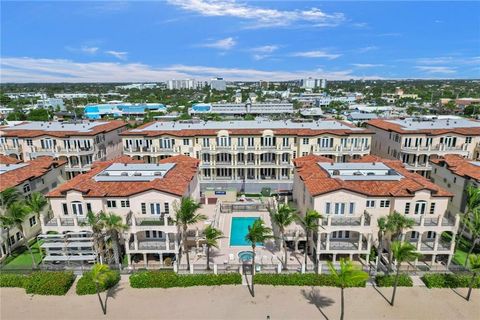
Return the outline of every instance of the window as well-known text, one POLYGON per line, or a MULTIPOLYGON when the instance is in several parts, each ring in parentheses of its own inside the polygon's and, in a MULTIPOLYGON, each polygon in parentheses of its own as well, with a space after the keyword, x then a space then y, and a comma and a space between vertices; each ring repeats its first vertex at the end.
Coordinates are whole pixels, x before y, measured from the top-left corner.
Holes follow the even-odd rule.
POLYGON ((432 214, 436 213, 435 212, 435 209, 436 203, 434 202, 433 201, 430 205, 430 209, 429 213, 432 214))
POLYGON ((161 214, 160 203, 150 203, 150 211, 152 215, 159 215, 161 214))
POLYGON ((24 193, 28 193, 32 190, 31 189, 29 184, 25 184, 23 187, 23 191, 24 193))
POLYGON ((237 145, 243 147, 244 145, 244 139, 243 137, 239 137, 238 140, 237 145))
POLYGON ((68 208, 67 203, 62 203, 63 210, 63 214, 66 215, 68 215, 68 208))
POLYGON ((328 202, 325 204, 325 212, 326 214, 330 214, 331 204, 332 203, 328 202))
POLYGON ((373 200, 367 200, 366 203, 366 207, 369 208, 374 208, 375 206, 375 201, 373 200))
POLYGON ((335 203, 335 214, 337 214, 338 216, 340 209, 340 203, 335 203))
POLYGON ((334 239, 346 239, 350 238, 350 231, 334 231, 333 233, 332 231, 331 238, 334 239))
POLYGON ((415 205, 415 212, 416 216, 418 214, 422 215, 425 214, 426 206, 426 201, 417 201, 415 205))
POLYGON ((151 231, 145 231, 145 238, 161 238, 162 236, 162 232, 160 231, 153 230, 151 231))
POLYGON ((385 208, 390 207, 390 201, 388 200, 381 200, 380 202, 380 206, 381 208, 385 208))
POLYGON ((22 238, 22 236, 20 232, 18 232, 17 231, 16 236, 17 241, 21 240, 22 238))
POLYGON ((413 231, 411 232, 411 236, 410 238, 414 240, 418 239, 419 237, 419 232, 415 231, 413 231))
POLYGON ((428 231, 427 234, 427 239, 435 239, 436 237, 436 232, 434 231, 428 231))
POLYGON ((282 146, 284 147, 288 147, 289 145, 289 139, 288 137, 284 137, 282 140, 282 146))
POLYGON ((188 139, 183 139, 183 145, 188 146, 190 144, 190 140, 188 139))
POLYGON ((71 207, 72 205, 72 211, 74 215, 77 215, 82 216, 83 214, 83 207, 81 202, 72 202, 71 207))
POLYGON ((130 207, 130 203, 129 200, 121 200, 121 207, 125 208, 129 208, 130 207))
POLYGON ((170 203, 166 202, 164 203, 165 213, 165 214, 169 214, 169 204, 170 203))
POLYGON ((87 212, 92 212, 92 208, 91 203, 86 203, 87 212))
POLYGON ((351 202, 350 201, 349 209, 349 213, 352 214, 354 213, 355 207, 355 203, 351 202))
POLYGON ((141 203, 141 212, 142 214, 146 214, 146 203, 141 203))
POLYGON ((11 237, 10 235, 9 243, 11 247, 14 243, 15 245, 15 236, 13 235, 11 237))
POLYGON ((410 208, 410 203, 406 203, 405 206, 405 214, 409 214, 410 208))
POLYGON ((254 146, 254 138, 252 137, 248 137, 247 140, 247 146, 252 147, 254 146))
POLYGON ((110 208, 115 208, 117 207, 116 200, 107 200, 107 207, 110 208))
POLYGON ((203 138, 203 147, 209 147, 209 140, 210 142, 209 138, 203 138))
POLYGON ((472 142, 472 138, 473 137, 469 136, 465 138, 465 143, 471 143, 472 142))
POLYGON ((308 145, 309 143, 309 138, 303 138, 302 143, 304 145, 308 145))
POLYGON ((33 142, 32 139, 26 139, 26 142, 27 146, 33 146, 33 142))
POLYGON ((33 216, 29 219, 29 223, 30 227, 32 227, 37 224, 36 217, 37 216, 33 216))

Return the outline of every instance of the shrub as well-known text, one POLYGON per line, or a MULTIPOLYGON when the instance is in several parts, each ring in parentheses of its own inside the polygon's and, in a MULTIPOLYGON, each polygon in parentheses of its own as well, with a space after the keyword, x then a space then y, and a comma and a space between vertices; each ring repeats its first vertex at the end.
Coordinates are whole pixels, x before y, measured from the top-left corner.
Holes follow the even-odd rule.
POLYGON ((28 277, 24 275, 20 274, 3 273, 1 274, 0 275, 0 287, 11 287, 24 288, 28 279, 28 277))
MULTIPOLYGON (((328 274, 265 274, 259 273, 255 275, 255 283, 264 285, 285 286, 323 286, 338 287, 339 285, 336 280, 332 275, 328 274)), ((365 281, 358 282, 350 283, 346 286, 351 287, 365 287, 365 281)))
POLYGON ((210 274, 180 275, 170 271, 143 271, 132 274, 129 279, 131 287, 136 288, 164 288, 179 287, 202 286, 231 285, 242 284, 241 275, 237 273, 225 274, 218 275, 210 274))
MULTIPOLYGON (((82 276, 77 283, 76 288, 76 294, 81 295, 96 294, 96 287, 94 282, 92 278, 92 272, 86 272, 82 276)), ((114 270, 110 270, 107 275, 107 279, 106 280, 105 285, 100 288, 100 293, 111 288, 117 284, 120 280, 120 273, 114 270)))
MULTIPOLYGON (((463 288, 468 287, 472 278, 472 275, 464 274, 440 274, 442 273, 436 274, 432 273, 430 274, 426 274, 421 278, 422 280, 428 288, 463 288)), ((480 278, 477 277, 473 286, 475 288, 480 288, 480 278)))
POLYGON ((73 272, 69 271, 40 271, 32 273, 29 277, 25 287, 27 293, 43 295, 65 295, 73 283, 75 278, 73 272))
MULTIPOLYGON (((377 275, 375 279, 376 283, 379 287, 393 287, 395 279, 395 275, 377 275)), ((400 274, 399 277, 398 282, 398 286, 405 287, 411 287, 413 286, 413 282, 410 276, 406 274, 400 274)))

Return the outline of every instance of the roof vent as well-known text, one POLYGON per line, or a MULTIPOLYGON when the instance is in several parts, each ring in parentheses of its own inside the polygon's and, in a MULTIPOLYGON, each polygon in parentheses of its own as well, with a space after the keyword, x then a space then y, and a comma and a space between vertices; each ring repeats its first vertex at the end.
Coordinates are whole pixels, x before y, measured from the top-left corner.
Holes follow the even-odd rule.
POLYGON ((158 172, 154 172, 154 176, 161 176, 162 174, 162 172, 156 171, 158 172))
POLYGON ((127 172, 123 172, 122 171, 121 176, 128 176, 128 173, 127 172))
POLYGON ((132 175, 137 176, 142 176, 142 173, 140 172, 136 172, 132 175))

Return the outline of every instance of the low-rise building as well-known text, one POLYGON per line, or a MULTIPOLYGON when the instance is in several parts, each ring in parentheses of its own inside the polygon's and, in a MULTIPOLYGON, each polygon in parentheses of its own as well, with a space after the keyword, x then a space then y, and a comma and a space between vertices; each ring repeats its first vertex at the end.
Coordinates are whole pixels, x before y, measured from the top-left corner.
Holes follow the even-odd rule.
MULTIPOLYGON (((38 192, 45 194, 65 181, 65 168, 66 162, 53 159, 52 157, 40 157, 27 163, 23 163, 16 159, 8 156, 0 155, 0 193, 9 188, 14 188, 21 196, 26 198, 34 192, 38 192)), ((8 251, 7 240, 10 245, 10 250, 13 250, 20 245, 36 236, 41 231, 39 218, 35 213, 31 213, 27 218, 23 224, 24 235, 15 227, 9 229, 8 231, 4 228, 0 228, 0 259, 3 259, 8 251)), ((5 212, 0 212, 0 214, 5 214, 5 212)))
POLYGON ((22 122, 18 124, 0 127, 0 154, 8 155, 25 161, 29 161, 40 156, 51 156, 58 159, 67 161, 66 170, 69 178, 79 173, 88 171, 94 161, 108 160, 119 156, 122 152, 120 135, 126 128, 126 123, 122 121, 100 121, 96 122, 22 122))
POLYGON ((382 159, 374 156, 369 156, 346 163, 333 163, 330 159, 319 156, 309 155, 294 160, 295 172, 293 196, 301 213, 305 213, 307 209, 314 209, 323 215, 318 230, 313 237, 314 253, 321 260, 327 260, 333 256, 333 261, 342 255, 360 259, 363 254, 368 262, 371 247, 379 245, 377 219, 396 212, 413 219, 416 223, 413 227, 402 232, 401 239, 413 243, 424 259, 432 263, 441 260, 449 264, 454 252, 454 241, 447 242, 442 239, 442 233, 446 232, 455 237, 459 222, 458 216, 453 219, 446 218, 446 210, 452 194, 423 177, 407 170, 400 161, 382 159))
MULTIPOLYGON (((190 197, 197 201, 199 200, 199 185, 197 175, 199 161, 190 157, 180 155, 161 160, 155 164, 146 164, 140 161, 125 157, 118 158, 111 161, 95 163, 91 171, 76 177, 52 191, 48 194, 53 214, 50 220, 42 219, 42 232, 45 234, 52 231, 62 234, 70 232, 78 233, 91 232, 91 228, 83 225, 87 212, 97 213, 101 211, 113 213, 122 217, 123 222, 130 227, 123 235, 125 250, 130 265, 133 261, 146 263, 153 260, 162 263, 167 257, 178 260, 179 246, 181 245, 178 228, 174 222, 174 208, 180 201, 182 197, 190 197)), ((85 249, 77 260, 90 261, 93 248, 91 241, 87 244, 78 244, 85 249)), ((65 261, 65 256, 58 257, 53 254, 47 257, 47 261, 65 261)))
POLYGON ((254 103, 249 101, 245 103, 201 103, 193 105, 188 111, 190 115, 215 114, 233 116, 243 116, 248 114, 253 115, 288 115, 294 113, 293 103, 286 103, 282 102, 278 103, 254 103))
POLYGON ((59 98, 43 98, 45 99, 37 100, 37 104, 36 102, 38 108, 49 108, 58 109, 62 111, 66 109, 64 105, 63 99, 59 98))

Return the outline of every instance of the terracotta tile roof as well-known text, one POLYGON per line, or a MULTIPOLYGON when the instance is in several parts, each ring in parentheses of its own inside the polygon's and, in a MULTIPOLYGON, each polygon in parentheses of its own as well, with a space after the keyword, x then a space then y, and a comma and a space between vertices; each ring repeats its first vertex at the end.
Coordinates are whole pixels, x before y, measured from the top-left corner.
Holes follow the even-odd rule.
MULTIPOLYGON (((20 168, 6 172, 0 175, 0 191, 4 190, 11 187, 15 187, 25 182, 42 176, 49 172, 52 168, 56 168, 59 166, 65 165, 67 161, 61 160, 55 160, 53 157, 39 157, 35 159, 25 163, 26 165, 20 168)), ((6 164, 6 163, 0 161, 1 163, 6 164)))
MULTIPOLYGON (((379 128, 388 131, 392 131, 401 134, 420 134, 437 135, 441 135, 451 133, 470 136, 473 135, 480 135, 480 127, 473 127, 469 128, 465 127, 458 127, 434 129, 435 128, 429 129, 405 130, 403 126, 397 123, 393 123, 387 120, 381 119, 373 119, 369 121, 368 120, 367 125, 379 128)), ((475 121, 474 119, 470 121, 475 121)))
POLYGON ((333 178, 323 169, 317 164, 320 162, 332 163, 332 160, 321 156, 309 155, 307 156, 294 159, 297 174, 304 182, 307 189, 312 196, 316 196, 338 190, 346 190, 374 197, 376 196, 395 197, 406 197, 413 196, 415 192, 424 189, 432 191, 432 196, 443 197, 448 196, 452 196, 449 192, 439 187, 425 178, 417 174, 407 170, 400 161, 383 159, 378 157, 369 155, 350 162, 363 163, 380 162, 393 169, 404 177, 399 180, 394 181, 378 180, 344 180, 337 178, 333 178))
POLYGON ((99 173, 114 163, 143 163, 143 161, 124 156, 105 162, 96 162, 90 171, 84 174, 79 175, 64 184, 53 190, 46 196, 51 197, 64 197, 66 192, 70 190, 76 190, 82 193, 84 197, 125 197, 151 190, 157 190, 179 196, 184 195, 191 181, 195 176, 198 170, 199 160, 183 155, 179 155, 160 160, 159 163, 175 163, 176 165, 171 169, 161 178, 154 179, 151 181, 95 181, 94 177, 99 173))
POLYGON ((15 158, 9 156, 3 155, 0 154, 0 164, 16 164, 22 162, 22 161, 15 158))
POLYGON ((126 127, 127 124, 121 120, 113 120, 101 125, 95 126, 91 130, 87 131, 63 131, 39 130, 15 129, 15 126, 11 127, 6 127, 0 128, 2 136, 9 137, 28 138, 32 138, 42 136, 49 136, 61 138, 72 136, 94 136, 101 133, 105 133, 121 128, 126 127))
POLYGON ((457 175, 470 178, 476 180, 480 182, 480 166, 474 165, 471 160, 468 160, 458 155, 450 154, 442 157, 429 160, 433 163, 442 166, 445 164, 448 170, 457 175))

